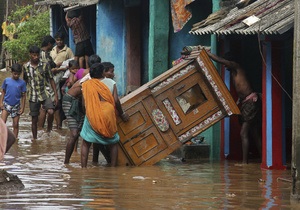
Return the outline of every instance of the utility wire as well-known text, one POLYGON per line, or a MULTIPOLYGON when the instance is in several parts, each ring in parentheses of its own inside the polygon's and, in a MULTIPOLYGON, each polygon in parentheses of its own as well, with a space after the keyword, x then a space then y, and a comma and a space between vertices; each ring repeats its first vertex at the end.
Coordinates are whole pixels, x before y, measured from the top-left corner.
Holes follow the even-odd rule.
MULTIPOLYGON (((262 59, 264 65, 267 66, 266 63, 266 62, 263 55, 261 44, 260 39, 260 35, 261 21, 259 21, 258 39, 259 49, 260 55, 262 59)), ((271 75, 272 77, 277 83, 280 87, 285 93, 289 98, 292 101, 293 100, 289 93, 288 93, 278 80, 273 74, 271 71, 271 75)), ((267 1, 266 4, 265 8, 267 8, 267 1)), ((277 1, 276 5, 278 3, 277 1)))

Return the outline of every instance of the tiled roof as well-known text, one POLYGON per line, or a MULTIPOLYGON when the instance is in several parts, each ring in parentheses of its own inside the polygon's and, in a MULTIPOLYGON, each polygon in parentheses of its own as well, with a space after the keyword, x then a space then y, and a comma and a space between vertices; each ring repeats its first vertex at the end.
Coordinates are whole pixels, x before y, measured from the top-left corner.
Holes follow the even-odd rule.
POLYGON ((193 25, 193 27, 189 33, 197 35, 212 34, 224 35, 235 34, 247 35, 256 34, 262 34, 266 35, 277 34, 282 34, 292 28, 294 24, 294 4, 295 0, 258 0, 253 3, 243 8, 239 9, 236 7, 228 9, 224 8, 208 16, 207 19, 193 25), (246 19, 251 16, 259 18, 260 20, 249 26, 243 22, 246 19))
POLYGON ((46 0, 42 1, 39 1, 35 2, 35 5, 57 5, 68 6, 72 6, 76 5, 84 7, 84 6, 88 6, 96 4, 100 1, 98 0, 46 0))

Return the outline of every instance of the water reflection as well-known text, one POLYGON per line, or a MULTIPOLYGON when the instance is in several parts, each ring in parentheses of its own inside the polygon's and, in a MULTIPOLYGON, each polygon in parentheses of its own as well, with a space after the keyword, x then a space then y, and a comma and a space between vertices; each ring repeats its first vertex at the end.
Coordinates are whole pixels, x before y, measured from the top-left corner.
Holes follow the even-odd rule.
MULTIPOLYGON (((88 169, 80 169, 80 153, 73 153, 70 165, 63 165, 68 129, 55 130, 49 135, 42 131, 38 132, 39 141, 31 142, 31 121, 28 112, 21 117, 20 124, 19 140, 14 145, 1 163, 1 168, 19 177, 25 185, 25 189, 18 191, 0 192, 0 203, 1 209, 125 209, 160 209, 270 209, 292 209, 294 205, 290 203, 291 182, 282 181, 278 178, 290 179, 290 170, 279 171, 261 170, 259 164, 250 164, 244 167, 228 161, 214 163, 206 160, 193 162, 181 162, 179 158, 170 156, 153 166, 143 167, 125 167, 109 168, 105 167, 105 160, 102 156, 98 165, 91 165, 91 155, 89 159, 88 169)), ((11 127, 11 118, 7 123, 11 127)))
POLYGON ((38 209, 42 208, 69 209, 80 209, 84 208, 91 209, 99 209, 103 208, 114 209, 211 209, 226 209, 235 208, 240 209, 289 208, 290 183, 277 181, 277 177, 289 177, 289 171, 261 171, 259 164, 251 164, 246 167, 241 167, 227 161, 220 163, 201 162, 183 163, 178 159, 170 157, 161 161, 156 166, 142 167, 128 167, 108 168, 101 165, 95 166, 89 165, 89 169, 80 169, 79 154, 75 153, 69 166, 63 165, 64 155, 64 142, 58 139, 46 139, 30 145, 31 149, 24 149, 24 144, 15 144, 12 152, 5 156, 4 167, 9 172, 19 176, 25 186, 24 190, 0 195, 1 207, 5 209, 18 208, 38 209))

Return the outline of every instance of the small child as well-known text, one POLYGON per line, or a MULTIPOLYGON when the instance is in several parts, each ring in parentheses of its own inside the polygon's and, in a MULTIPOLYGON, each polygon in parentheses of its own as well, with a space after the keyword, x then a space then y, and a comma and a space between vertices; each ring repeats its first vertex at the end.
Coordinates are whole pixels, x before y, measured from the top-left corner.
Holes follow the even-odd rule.
POLYGON ((0 97, 0 107, 2 111, 2 117, 1 115, 2 120, 6 123, 8 115, 10 114, 13 120, 13 132, 16 138, 18 137, 19 125, 19 121, 20 115, 24 112, 26 96, 26 84, 24 80, 20 79, 20 76, 22 72, 22 67, 20 64, 16 63, 11 66, 12 77, 9 77, 4 80, 2 86, 2 93, 0 97))
POLYGON ((74 83, 73 81, 74 79, 75 74, 76 74, 79 69, 79 65, 77 61, 75 60, 71 60, 68 65, 69 75, 66 81, 65 82, 65 83, 61 89, 63 95, 65 95, 67 91, 71 88, 74 83))
POLYGON ((115 76, 114 71, 114 65, 110 62, 104 62, 100 63, 104 66, 104 69, 103 76, 107 78, 114 79, 115 76))

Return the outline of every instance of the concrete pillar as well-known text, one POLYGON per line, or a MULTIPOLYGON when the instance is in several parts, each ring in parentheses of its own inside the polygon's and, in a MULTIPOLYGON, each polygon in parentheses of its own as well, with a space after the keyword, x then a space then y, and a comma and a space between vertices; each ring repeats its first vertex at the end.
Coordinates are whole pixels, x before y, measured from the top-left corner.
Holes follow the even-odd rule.
MULTIPOLYGON (((220 121, 213 126, 201 134, 203 136, 211 142, 210 153, 210 159, 217 160, 221 159, 220 158, 220 154, 221 136, 220 134, 221 130, 221 126, 220 121)), ((217 54, 217 40, 216 35, 211 35, 211 51, 212 53, 217 54)), ((220 0, 213 0, 212 3, 212 12, 215 12, 219 10, 220 8, 220 0)))
POLYGON ((280 53, 278 50, 280 47, 280 43, 266 41, 264 47, 265 45, 265 64, 263 64, 262 91, 262 162, 261 167, 265 169, 285 169, 285 166, 283 164, 283 158, 284 152, 282 151, 283 145, 283 139, 282 102, 282 91, 279 85, 281 76, 280 75, 281 64, 280 53), (277 81, 274 81, 276 77, 277 81))
POLYGON ((299 175, 300 171, 300 113, 299 109, 300 105, 300 96, 299 92, 300 88, 300 44, 300 4, 299 0, 295 0, 295 7, 294 30, 294 41, 293 74, 293 96, 292 127, 292 164, 291 166, 293 182, 292 189, 292 197, 299 199, 300 180, 299 175))
POLYGON ((167 0, 149 0, 149 17, 150 21, 149 30, 149 52, 148 56, 149 70, 149 81, 162 73, 168 69, 169 43, 169 18, 170 12, 169 10, 170 6, 170 2, 167 0))

